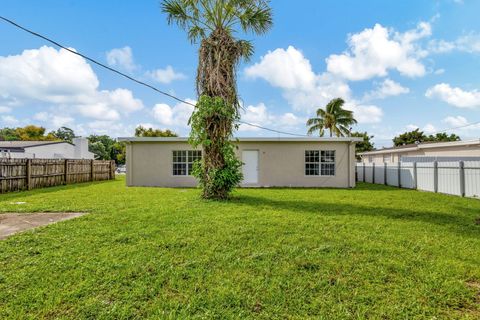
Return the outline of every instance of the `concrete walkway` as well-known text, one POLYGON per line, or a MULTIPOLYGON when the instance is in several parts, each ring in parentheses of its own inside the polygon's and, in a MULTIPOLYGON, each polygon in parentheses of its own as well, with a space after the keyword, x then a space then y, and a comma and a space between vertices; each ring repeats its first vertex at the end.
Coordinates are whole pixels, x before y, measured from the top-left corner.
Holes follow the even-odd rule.
POLYGON ((84 215, 87 212, 61 212, 59 213, 10 213, 0 214, 0 240, 4 239, 13 234, 38 227, 54 223, 60 221, 62 221, 74 218, 84 215))

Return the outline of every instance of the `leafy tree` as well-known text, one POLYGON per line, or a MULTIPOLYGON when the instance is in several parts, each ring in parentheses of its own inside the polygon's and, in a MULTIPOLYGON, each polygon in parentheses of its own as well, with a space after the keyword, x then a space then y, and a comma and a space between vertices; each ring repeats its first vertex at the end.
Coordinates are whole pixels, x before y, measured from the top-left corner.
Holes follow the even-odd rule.
MULTIPOLYGON (((241 170, 235 162, 229 160, 234 147, 230 141, 234 129, 238 128, 235 123, 239 118, 239 105, 236 82, 236 69, 241 60, 250 58, 253 53, 253 46, 250 41, 236 39, 237 32, 262 34, 267 32, 272 26, 272 14, 268 0, 204 0, 200 1, 184 0, 162 0, 162 11, 167 14, 167 20, 169 24, 175 23, 181 28, 186 31, 192 43, 200 43, 196 83, 198 98, 202 103, 197 104, 191 119, 192 129, 190 142, 195 146, 201 146, 203 150, 201 166, 202 173, 197 177, 204 179, 202 185, 204 198, 224 199, 228 197, 232 184, 237 184, 237 179, 232 179, 231 172, 241 170)), ((233 175, 238 178, 239 171, 233 175)))
POLYGON ((126 160, 126 144, 123 142, 115 142, 113 146, 112 147, 112 159, 114 159, 117 165, 121 164, 125 164, 126 160))
POLYGON ((138 137, 177 137, 178 135, 174 132, 168 129, 164 130, 149 128, 148 129, 142 126, 138 126, 135 130, 135 136, 138 137))
POLYGON ((0 141, 13 141, 20 140, 20 137, 17 132, 16 129, 12 128, 5 127, 5 128, 0 129, 0 141))
POLYGON ((94 155, 95 159, 100 160, 110 160, 110 156, 104 144, 100 141, 94 141, 96 142, 89 143, 89 151, 93 153, 94 153, 94 155))
POLYGON ((356 153, 365 152, 374 150, 374 144, 371 140, 375 137, 373 135, 371 136, 366 132, 355 132, 351 133, 352 138, 353 137, 358 137, 363 138, 363 142, 357 142, 356 145, 356 153))
POLYGON ((63 126, 55 131, 50 132, 50 136, 51 135, 57 139, 60 140, 66 141, 72 143, 73 139, 76 137, 74 132, 72 129, 63 126))
POLYGON ((449 135, 446 133, 438 133, 434 135, 428 135, 430 136, 426 137, 425 141, 431 141, 444 142, 455 141, 459 141, 461 140, 459 136, 453 133, 449 135))
POLYGON ((423 131, 421 131, 417 128, 415 130, 403 133, 397 136, 393 139, 394 146, 399 146, 409 144, 419 143, 426 142, 440 142, 457 141, 461 140, 459 136, 453 133, 449 135, 445 133, 439 133, 432 135, 426 136, 423 131))
POLYGON ((420 131, 417 127, 417 129, 403 133, 393 138, 393 140, 394 146, 398 146, 410 144, 420 143, 424 141, 425 141, 426 137, 423 131, 420 131))
POLYGON ((95 153, 97 158, 101 160, 110 160, 115 159, 112 157, 113 149, 113 145, 117 142, 107 135, 91 135, 88 137, 89 145, 89 151, 95 153), (99 144, 103 145, 103 148, 99 146, 99 144))
POLYGON ((348 110, 343 109, 344 101, 342 98, 337 98, 332 100, 326 105, 325 110, 318 108, 316 113, 316 117, 308 120, 307 125, 309 128, 307 133, 310 135, 317 131, 318 131, 320 136, 324 136, 325 129, 329 129, 330 137, 334 134, 338 137, 349 135, 350 131, 350 126, 357 123, 353 116, 353 112, 348 110))
POLYGON ((41 127, 33 125, 28 125, 24 127, 19 127, 15 129, 16 133, 21 141, 47 141, 56 140, 56 138, 51 134, 45 135, 46 129, 43 127, 41 127))

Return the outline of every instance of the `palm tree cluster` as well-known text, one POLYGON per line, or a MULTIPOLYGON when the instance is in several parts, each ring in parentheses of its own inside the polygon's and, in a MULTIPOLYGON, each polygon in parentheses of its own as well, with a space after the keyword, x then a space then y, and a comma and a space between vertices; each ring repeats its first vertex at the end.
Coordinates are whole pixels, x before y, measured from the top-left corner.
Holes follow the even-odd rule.
POLYGON ((308 129, 307 133, 310 135, 318 131, 320 136, 324 136, 326 128, 329 130, 330 138, 334 135, 338 137, 346 136, 350 135, 350 126, 357 123, 353 115, 353 112, 342 108, 345 102, 342 98, 335 98, 326 105, 325 110, 321 108, 317 108, 316 117, 310 118, 307 122, 308 129))

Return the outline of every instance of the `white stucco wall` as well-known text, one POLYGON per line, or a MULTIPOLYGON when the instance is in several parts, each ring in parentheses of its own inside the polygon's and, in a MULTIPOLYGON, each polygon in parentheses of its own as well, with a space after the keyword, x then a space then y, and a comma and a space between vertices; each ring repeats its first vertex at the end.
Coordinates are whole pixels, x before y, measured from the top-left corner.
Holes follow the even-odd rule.
MULTIPOLYGON (((355 148, 354 143, 346 142, 238 142, 237 156, 241 157, 242 150, 259 150, 259 169, 258 184, 248 186, 266 187, 331 187, 346 188, 355 186, 355 148), (305 176, 305 150, 336 150, 336 176, 305 176)), ((133 142, 127 144, 127 185, 132 186, 190 187, 196 186, 197 182, 193 176, 173 176, 172 171, 172 151, 177 150, 192 150, 188 142, 133 142)))

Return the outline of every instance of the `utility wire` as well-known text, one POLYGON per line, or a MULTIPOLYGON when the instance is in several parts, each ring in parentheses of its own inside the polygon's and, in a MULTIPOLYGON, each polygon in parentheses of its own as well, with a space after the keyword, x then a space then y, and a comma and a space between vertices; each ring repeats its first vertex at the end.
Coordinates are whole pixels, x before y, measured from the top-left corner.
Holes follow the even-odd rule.
MULTIPOLYGON (((119 75, 128 79, 140 85, 144 86, 153 90, 159 93, 177 101, 195 107, 196 105, 177 97, 162 90, 161 90, 154 86, 130 76, 114 68, 108 66, 100 62, 81 53, 71 49, 45 36, 20 25, 17 23, 0 15, 0 19, 26 32, 42 39, 50 43, 71 53, 81 57, 99 66, 119 75)), ((269 128, 262 126, 239 120, 236 122, 258 128, 264 130, 280 134, 303 137, 308 137, 309 135, 293 133, 269 128)), ((447 129, 440 131, 434 133, 440 133, 452 130, 457 129, 468 127, 473 125, 480 124, 480 120, 479 122, 472 123, 462 126, 447 129)))
POLYGON ((435 134, 440 133, 442 133, 453 130, 464 128, 479 124, 480 124, 480 121, 476 121, 478 122, 471 123, 464 125, 456 127, 450 128, 435 132, 435 134))
MULTIPOLYGON (((71 53, 81 57, 89 61, 94 64, 106 69, 132 81, 138 84, 149 88, 159 93, 177 101, 195 107, 196 105, 190 102, 186 101, 164 91, 159 89, 156 87, 126 74, 114 68, 108 66, 100 62, 81 53, 71 49, 45 36, 20 25, 17 23, 0 15, 0 19, 26 32, 42 39, 50 43, 71 53)), ((295 136, 300 136, 304 137, 308 135, 306 135, 293 133, 269 128, 254 124, 239 120, 236 122, 258 128, 275 133, 288 135, 295 136)))

